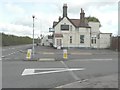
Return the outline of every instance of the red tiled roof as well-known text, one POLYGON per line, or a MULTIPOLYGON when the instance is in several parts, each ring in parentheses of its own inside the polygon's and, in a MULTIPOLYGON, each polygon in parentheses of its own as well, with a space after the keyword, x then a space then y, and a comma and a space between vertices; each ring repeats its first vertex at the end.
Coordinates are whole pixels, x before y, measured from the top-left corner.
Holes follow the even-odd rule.
POLYGON ((77 27, 81 26, 80 25, 80 19, 70 19, 73 24, 77 27))
POLYGON ((80 19, 70 19, 73 24, 77 27, 90 27, 88 24, 88 22, 86 18, 84 23, 82 23, 81 24, 80 19))
MULTIPOLYGON (((86 20, 85 18, 85 23, 80 23, 80 19, 70 19, 68 18, 69 21, 76 27, 90 27, 88 24, 87 18, 86 20)), ((55 27, 60 21, 58 22, 54 21, 56 22, 53 22, 53 27, 55 27)), ((62 20, 63 19, 62 17, 61 21, 62 20)))

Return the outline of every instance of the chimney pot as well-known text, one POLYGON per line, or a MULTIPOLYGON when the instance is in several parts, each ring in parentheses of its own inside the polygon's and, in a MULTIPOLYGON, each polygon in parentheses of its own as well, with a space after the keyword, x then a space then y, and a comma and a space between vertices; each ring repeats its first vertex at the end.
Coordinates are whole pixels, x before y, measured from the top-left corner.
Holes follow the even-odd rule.
POLYGON ((63 17, 67 17, 67 4, 64 4, 63 7, 63 17))
POLYGON ((80 19, 80 24, 83 26, 85 23, 85 14, 83 9, 81 7, 80 19))
POLYGON ((59 16, 59 22, 61 20, 61 16, 59 16))

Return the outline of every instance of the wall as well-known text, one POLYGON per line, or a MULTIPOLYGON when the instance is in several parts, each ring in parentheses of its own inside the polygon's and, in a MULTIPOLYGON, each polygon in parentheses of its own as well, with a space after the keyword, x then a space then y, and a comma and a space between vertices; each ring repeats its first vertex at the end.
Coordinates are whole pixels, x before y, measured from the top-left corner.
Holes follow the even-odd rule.
POLYGON ((100 48, 110 48, 111 38, 111 34, 106 34, 102 33, 101 35, 100 33, 100 48))
MULTIPOLYGON (((62 38, 63 42, 62 44, 63 46, 64 47, 90 47, 90 28, 80 28, 76 29, 70 22, 66 17, 61 21, 59 22, 55 28, 55 33, 63 34, 63 40, 62 38), (72 25, 72 30, 66 31, 61 31, 60 27, 62 23, 63 24, 66 23, 66 25, 72 25), (85 37, 84 42, 85 40, 84 44, 81 44, 80 41, 80 35, 85 35, 85 37), (72 43, 70 43, 70 36, 72 36, 72 43)), ((57 43, 54 43, 54 47, 55 45, 57 43)))
POLYGON ((88 24, 91 28, 91 33, 94 34, 99 34, 100 32, 99 30, 100 26, 99 28, 100 24, 99 22, 89 22, 88 24))
POLYGON ((116 51, 120 51, 120 36, 116 36, 118 37, 112 37, 111 40, 111 49, 116 51))
POLYGON ((53 43, 53 40, 52 39, 48 39, 48 36, 47 36, 43 37, 43 38, 41 42, 41 45, 48 46, 50 46, 50 43, 53 43))

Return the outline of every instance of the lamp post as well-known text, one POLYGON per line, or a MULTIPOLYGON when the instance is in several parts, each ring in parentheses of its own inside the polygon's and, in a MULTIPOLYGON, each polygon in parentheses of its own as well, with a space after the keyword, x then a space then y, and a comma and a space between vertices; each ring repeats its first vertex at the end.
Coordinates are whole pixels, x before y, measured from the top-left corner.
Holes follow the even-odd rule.
POLYGON ((32 54, 34 57, 34 20, 35 16, 34 15, 32 16, 33 20, 33 47, 32 50, 33 48, 32 54))

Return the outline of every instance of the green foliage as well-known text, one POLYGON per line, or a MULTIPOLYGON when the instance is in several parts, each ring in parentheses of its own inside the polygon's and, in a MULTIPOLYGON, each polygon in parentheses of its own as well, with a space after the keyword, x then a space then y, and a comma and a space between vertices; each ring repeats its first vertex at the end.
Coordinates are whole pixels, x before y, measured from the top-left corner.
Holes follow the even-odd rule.
POLYGON ((89 16, 90 17, 85 18, 89 21, 88 22, 92 21, 93 22, 100 22, 98 18, 89 16))
POLYGON ((12 35, 7 35, 3 33, 2 34, 2 46, 6 46, 15 45, 28 44, 32 44, 32 39, 31 38, 26 36, 27 37, 20 37, 12 35))
MULTIPOLYGON (((89 16, 90 17, 86 17, 86 18, 88 21, 89 22, 99 22, 100 23, 99 19, 98 18, 89 16)), ((100 26, 101 28, 101 23, 100 26)))

